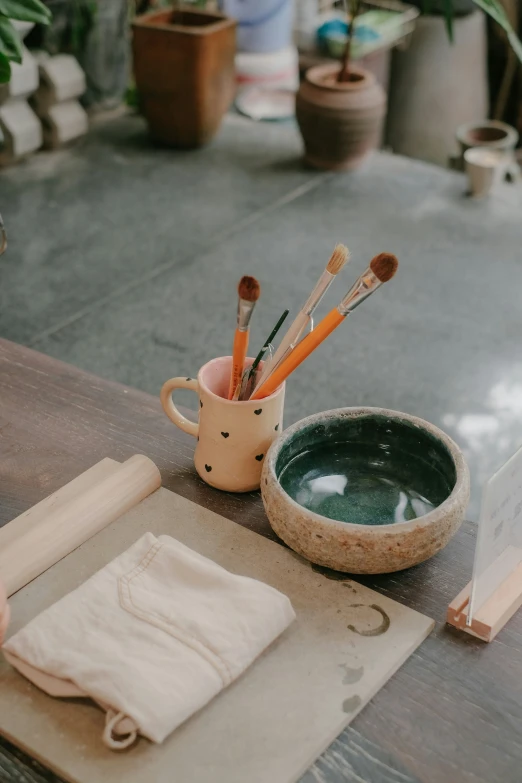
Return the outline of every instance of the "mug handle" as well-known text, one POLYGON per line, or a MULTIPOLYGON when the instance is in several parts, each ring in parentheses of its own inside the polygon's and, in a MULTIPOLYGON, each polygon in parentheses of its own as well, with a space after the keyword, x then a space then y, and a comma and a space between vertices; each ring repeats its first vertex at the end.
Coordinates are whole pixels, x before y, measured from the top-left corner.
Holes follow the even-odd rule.
POLYGON ((164 412, 173 423, 185 432, 197 438, 199 428, 199 424, 191 421, 180 413, 173 401, 172 397, 172 393, 175 389, 182 388, 198 392, 198 383, 197 379, 188 379, 184 377, 175 377, 165 382, 161 390, 160 399, 164 412))

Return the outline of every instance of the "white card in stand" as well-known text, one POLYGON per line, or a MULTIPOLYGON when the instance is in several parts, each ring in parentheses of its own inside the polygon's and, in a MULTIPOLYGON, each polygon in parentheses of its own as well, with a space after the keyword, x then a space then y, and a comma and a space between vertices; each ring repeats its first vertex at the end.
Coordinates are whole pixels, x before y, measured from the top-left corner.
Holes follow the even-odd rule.
POLYGON ((491 641, 497 633, 522 604, 522 447, 508 461, 485 485, 483 493, 472 580, 448 607, 447 622, 486 641, 491 641))

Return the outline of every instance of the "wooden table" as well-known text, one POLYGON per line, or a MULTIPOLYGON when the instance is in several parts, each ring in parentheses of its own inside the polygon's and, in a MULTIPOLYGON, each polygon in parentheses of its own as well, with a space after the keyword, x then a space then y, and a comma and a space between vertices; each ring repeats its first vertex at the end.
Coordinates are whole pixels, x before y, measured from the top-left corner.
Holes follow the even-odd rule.
MULTIPOLYGON (((475 536, 473 526, 467 522, 445 550, 426 564, 389 576, 357 578, 367 585, 434 618, 438 622, 432 634, 307 773, 303 781, 356 781, 360 783, 519 783, 522 779, 522 612, 516 616, 489 646, 444 625, 446 606, 470 578, 475 536)), ((261 534, 273 537, 257 493, 233 496, 209 488, 197 476, 192 467, 193 441, 170 424, 162 412, 157 398, 98 378, 30 350, 0 339, 0 526, 13 518, 104 457, 123 460, 135 453, 147 454, 159 466, 166 487, 261 534)), ((0 741, 0 782, 57 781, 55 776, 4 741, 0 741)))

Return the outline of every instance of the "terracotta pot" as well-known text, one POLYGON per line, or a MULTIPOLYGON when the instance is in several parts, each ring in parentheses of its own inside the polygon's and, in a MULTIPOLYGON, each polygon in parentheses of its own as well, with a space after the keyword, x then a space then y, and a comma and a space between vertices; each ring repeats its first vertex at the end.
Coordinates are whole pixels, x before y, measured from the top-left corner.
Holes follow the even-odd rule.
POLYGON ((232 102, 235 92, 235 71, 234 66, 236 22, 220 14, 181 8, 175 11, 169 10, 157 11, 137 18, 133 24, 133 49, 135 78, 142 110, 147 120, 151 134, 157 140, 172 146, 187 148, 198 147, 208 142, 218 130, 223 116, 232 102))
POLYGON ((386 108, 386 94, 372 74, 360 67, 351 66, 353 80, 346 82, 337 82, 336 77, 339 71, 339 65, 335 63, 313 67, 308 70, 297 94, 296 105, 296 115, 305 146, 305 159, 311 165, 317 168, 333 170, 343 170, 356 168, 371 150, 379 145, 386 108))

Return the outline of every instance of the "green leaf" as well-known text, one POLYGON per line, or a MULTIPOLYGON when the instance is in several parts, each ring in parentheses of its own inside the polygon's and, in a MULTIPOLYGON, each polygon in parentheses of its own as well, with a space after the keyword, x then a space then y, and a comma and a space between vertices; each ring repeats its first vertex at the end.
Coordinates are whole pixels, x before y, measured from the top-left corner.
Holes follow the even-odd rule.
POLYGON ((18 34, 11 22, 5 16, 0 16, 0 52, 7 58, 21 64, 23 55, 21 42, 18 34))
POLYGON ((492 18, 506 31, 508 39, 518 59, 522 62, 522 44, 512 27, 506 14, 503 7, 498 0, 474 0, 475 4, 488 14, 492 18))
POLYGON ((11 70, 9 61, 4 55, 0 53, 0 84, 4 83, 9 82, 11 74, 11 70))
POLYGON ((0 14, 11 19, 36 23, 49 24, 52 17, 51 13, 47 7, 39 0, 0 0, 0 14))
POLYGON ((506 30, 509 41, 513 50, 521 63, 522 63, 522 43, 518 37, 513 29, 509 30, 506 30))
POLYGON ((449 40, 452 44, 454 42, 453 23, 453 19, 454 13, 452 0, 444 0, 443 4, 443 8, 445 23, 449 40))

